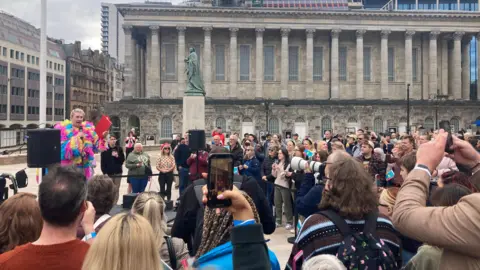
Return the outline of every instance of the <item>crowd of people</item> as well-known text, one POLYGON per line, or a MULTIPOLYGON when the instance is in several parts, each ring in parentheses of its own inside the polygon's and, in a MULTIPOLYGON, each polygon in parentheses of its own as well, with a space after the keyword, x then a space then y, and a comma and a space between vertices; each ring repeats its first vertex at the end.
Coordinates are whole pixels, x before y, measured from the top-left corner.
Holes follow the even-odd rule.
POLYGON ((0 204, 0 269, 100 269, 104 270, 151 269, 280 269, 277 255, 269 249, 265 237, 274 233, 280 226, 293 236, 298 228, 286 269, 480 269, 480 257, 476 251, 480 248, 480 195, 480 145, 477 137, 468 133, 451 134, 443 130, 419 130, 413 134, 377 133, 362 129, 353 134, 336 135, 326 130, 322 140, 316 141, 309 137, 301 138, 296 134, 284 140, 279 133, 258 138, 253 134, 233 134, 226 136, 219 127, 213 131, 211 140, 202 151, 192 152, 187 134, 162 145, 156 161, 146 153, 132 130, 125 141, 125 152, 114 135, 99 136, 84 123, 82 111, 72 111, 72 123, 64 130, 62 164, 51 168, 40 184, 38 194, 19 193, 0 204), (233 188, 217 196, 219 200, 230 199, 231 206, 224 208, 210 208, 207 203, 208 156, 230 152, 234 165, 233 188), (118 202, 123 165, 128 171, 129 192, 137 194, 131 210, 111 216, 111 210, 118 202), (76 160, 77 148, 101 152, 101 175, 92 175, 90 169, 94 162, 90 159, 76 160), (172 198, 172 189, 177 172, 179 193, 175 218, 171 227, 167 226, 166 205, 172 198), (152 178, 152 165, 158 170, 159 192, 144 191, 152 178), (293 165, 292 160, 302 160, 301 165, 293 165))

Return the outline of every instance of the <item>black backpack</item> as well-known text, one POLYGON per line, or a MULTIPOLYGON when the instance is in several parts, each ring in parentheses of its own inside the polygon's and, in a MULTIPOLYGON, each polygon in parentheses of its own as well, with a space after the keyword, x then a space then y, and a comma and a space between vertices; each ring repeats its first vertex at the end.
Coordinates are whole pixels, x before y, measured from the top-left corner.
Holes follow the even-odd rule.
MULTIPOLYGON (((194 181, 194 189, 196 197, 200 207, 197 211, 196 220, 196 226, 195 233, 192 240, 192 248, 193 253, 196 253, 198 249, 198 246, 201 242, 202 233, 203 229, 204 213, 205 206, 202 201, 203 195, 203 189, 202 191, 203 186, 207 184, 207 181, 204 179, 199 179, 194 181)), ((249 177, 242 175, 234 175, 233 184, 240 190, 243 183, 249 177)))
POLYGON ((380 269, 384 270, 395 269, 399 269, 395 257, 387 245, 382 242, 376 234, 376 225, 378 216, 378 212, 376 211, 368 215, 366 219, 363 232, 352 232, 349 226, 343 218, 338 215, 335 211, 329 210, 324 211, 320 211, 319 214, 323 215, 330 219, 339 230, 344 239, 338 249, 337 253, 337 257, 344 265, 348 269, 362 270, 365 269, 380 269))

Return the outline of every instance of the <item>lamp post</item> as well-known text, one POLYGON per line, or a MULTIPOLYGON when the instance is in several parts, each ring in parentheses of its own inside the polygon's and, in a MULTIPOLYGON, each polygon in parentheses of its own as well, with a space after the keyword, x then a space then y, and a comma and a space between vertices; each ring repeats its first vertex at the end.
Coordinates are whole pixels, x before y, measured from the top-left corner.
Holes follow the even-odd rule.
POLYGON ((260 104, 263 106, 264 106, 266 113, 266 130, 268 134, 269 132, 269 115, 270 107, 274 105, 274 103, 269 101, 270 100, 265 100, 260 104))
POLYGON ((407 129, 406 127, 407 134, 410 134, 410 84, 407 84, 407 129))

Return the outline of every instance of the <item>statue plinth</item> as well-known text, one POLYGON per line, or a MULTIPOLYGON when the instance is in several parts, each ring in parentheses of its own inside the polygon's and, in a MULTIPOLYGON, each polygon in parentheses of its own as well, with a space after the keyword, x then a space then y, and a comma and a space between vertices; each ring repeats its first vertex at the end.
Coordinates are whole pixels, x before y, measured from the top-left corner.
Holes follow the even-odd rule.
POLYGON ((186 94, 183 98, 183 112, 182 110, 183 118, 183 122, 182 135, 189 130, 193 129, 197 129, 204 130, 205 128, 205 98, 200 92, 200 95, 187 95, 187 91, 186 94))

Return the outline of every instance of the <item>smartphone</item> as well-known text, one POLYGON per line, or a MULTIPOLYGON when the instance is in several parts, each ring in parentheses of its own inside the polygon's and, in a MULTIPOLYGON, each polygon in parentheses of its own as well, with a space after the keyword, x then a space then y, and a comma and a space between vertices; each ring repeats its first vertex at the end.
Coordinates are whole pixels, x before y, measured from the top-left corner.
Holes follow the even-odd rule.
POLYGON ((207 197, 207 206, 211 208, 220 208, 227 207, 231 205, 231 200, 220 200, 216 197, 221 194, 227 190, 232 190, 233 186, 233 177, 234 173, 233 162, 233 155, 229 154, 219 153, 210 155, 208 161, 208 173, 207 186, 208 190, 207 197))
POLYGON ((445 152, 451 154, 454 152, 451 148, 452 144, 453 146, 453 141, 451 133, 451 129, 450 125, 448 121, 441 121, 439 124, 439 128, 444 130, 449 133, 448 134, 446 143, 445 148, 445 152))

